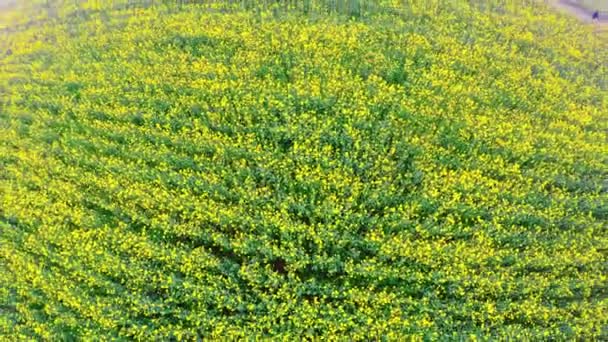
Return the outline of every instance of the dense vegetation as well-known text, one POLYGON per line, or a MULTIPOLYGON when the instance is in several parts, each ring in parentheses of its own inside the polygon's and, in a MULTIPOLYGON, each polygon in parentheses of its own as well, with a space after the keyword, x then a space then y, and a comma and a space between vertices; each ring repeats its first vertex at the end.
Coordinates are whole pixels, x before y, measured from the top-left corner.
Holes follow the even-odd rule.
POLYGON ((169 5, 149 1, 141 6, 69 2, 3 13, 0 62, 0 339, 167 339, 284 337, 369 338, 505 338, 608 339, 608 86, 607 51, 588 29, 537 4, 509 7, 505 1, 408 1, 408 5, 352 1, 302 1, 298 6, 274 5, 251 6, 252 2, 169 5))

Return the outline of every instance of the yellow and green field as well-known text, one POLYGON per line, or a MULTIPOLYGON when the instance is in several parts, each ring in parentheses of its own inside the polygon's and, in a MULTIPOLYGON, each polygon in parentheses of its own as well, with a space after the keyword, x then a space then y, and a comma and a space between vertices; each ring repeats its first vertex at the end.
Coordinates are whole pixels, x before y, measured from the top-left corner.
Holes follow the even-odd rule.
POLYGON ((284 1, 147 2, 46 1, 3 11, 0 40, 0 340, 234 340, 238 339, 421 340, 607 340, 608 334, 608 49, 592 30, 536 1, 522 7, 507 1, 284 1))

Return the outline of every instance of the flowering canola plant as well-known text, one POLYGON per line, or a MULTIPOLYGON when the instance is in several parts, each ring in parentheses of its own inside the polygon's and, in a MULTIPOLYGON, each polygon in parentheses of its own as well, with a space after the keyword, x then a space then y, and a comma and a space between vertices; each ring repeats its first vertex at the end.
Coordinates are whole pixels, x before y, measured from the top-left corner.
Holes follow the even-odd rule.
POLYGON ((364 10, 345 14, 321 1, 305 1, 302 8, 267 2, 167 4, 149 2, 144 6, 119 6, 93 1, 4 12, 0 52, 0 340, 83 340, 310 339, 366 340, 437 339, 608 339, 608 49, 590 30, 536 3, 521 8, 496 0, 477 3, 458 0, 446 2, 413 1, 351 2, 364 10))

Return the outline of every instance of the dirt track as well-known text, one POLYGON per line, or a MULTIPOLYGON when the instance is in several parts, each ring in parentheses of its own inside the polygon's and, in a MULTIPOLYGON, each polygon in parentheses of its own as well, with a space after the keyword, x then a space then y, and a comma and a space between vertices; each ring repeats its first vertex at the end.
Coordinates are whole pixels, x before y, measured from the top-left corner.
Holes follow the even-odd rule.
MULTIPOLYGON (((576 4, 575 2, 568 0, 554 0, 549 2, 559 10, 570 14, 576 17, 580 20, 587 23, 592 23, 592 14, 593 12, 576 4)), ((602 12, 599 19, 598 24, 603 26, 608 25, 608 13, 602 12)))
POLYGON ((16 0, 0 0, 0 9, 6 8, 12 6, 16 4, 16 0))

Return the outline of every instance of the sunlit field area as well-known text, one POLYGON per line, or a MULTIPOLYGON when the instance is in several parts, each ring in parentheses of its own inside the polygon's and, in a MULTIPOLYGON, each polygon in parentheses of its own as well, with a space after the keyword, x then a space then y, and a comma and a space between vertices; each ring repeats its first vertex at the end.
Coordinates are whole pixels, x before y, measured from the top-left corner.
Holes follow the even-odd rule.
POLYGON ((608 49, 593 29, 551 9, 541 1, 368 1, 358 0, 260 1, 44 1, 8 7, 0 12, 0 340, 168 340, 307 339, 322 340, 608 340, 608 49))

